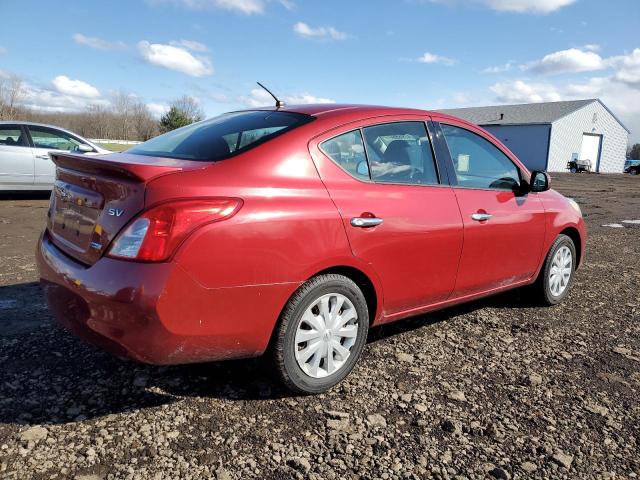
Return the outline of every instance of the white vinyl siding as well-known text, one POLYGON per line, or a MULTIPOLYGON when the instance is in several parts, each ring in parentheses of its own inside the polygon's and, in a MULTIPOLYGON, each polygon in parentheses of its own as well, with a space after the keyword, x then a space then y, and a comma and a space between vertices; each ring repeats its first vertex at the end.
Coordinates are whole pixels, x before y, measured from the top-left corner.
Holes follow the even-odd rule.
MULTIPOLYGON (((565 172, 567 163, 574 153, 580 155, 582 147, 583 133, 602 135, 602 145, 599 169, 600 173, 621 173, 624 165, 628 137, 628 133, 625 129, 607 109, 598 100, 556 121, 552 125, 548 164, 548 172, 565 172)), ((594 172, 597 165, 593 164, 594 172)))

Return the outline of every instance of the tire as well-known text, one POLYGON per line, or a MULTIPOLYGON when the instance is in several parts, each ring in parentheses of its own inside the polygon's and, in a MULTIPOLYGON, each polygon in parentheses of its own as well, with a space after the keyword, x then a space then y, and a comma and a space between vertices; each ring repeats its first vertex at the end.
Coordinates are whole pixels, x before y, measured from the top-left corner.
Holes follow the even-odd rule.
POLYGON ((290 299, 283 310, 275 332, 273 348, 273 358, 276 370, 285 386, 293 392, 301 394, 314 394, 324 392, 342 381, 353 369, 365 345, 369 326, 369 316, 367 304, 363 293, 353 281, 341 275, 327 274, 312 278, 301 286, 290 299), (334 314, 337 305, 342 305, 334 320, 324 323, 325 314, 329 315, 334 314), (333 322, 340 322, 349 319, 341 329, 333 322), (340 338, 341 332, 348 332, 349 337, 340 338), (305 358, 315 347, 317 351, 305 360, 305 358), (312 336, 318 337, 304 342, 300 341, 312 336), (326 299, 326 308, 321 308, 326 299), (344 355, 346 349, 350 354, 344 355), (355 339, 351 336, 355 331, 355 339))
POLYGON ((571 173, 577 173, 577 168, 575 167, 571 167, 570 170, 571 173))
POLYGON ((636 175, 638 174, 638 170, 636 169, 632 169, 628 172, 632 175, 636 175))
MULTIPOLYGON (((575 246, 571 238, 561 233, 557 238, 552 245, 547 255, 543 266, 536 282, 533 286, 533 291, 535 299, 545 305, 551 306, 556 305, 563 301, 568 294, 574 279, 577 255, 575 246), (566 266, 564 271, 569 273, 569 277, 563 287, 561 282, 560 292, 556 284, 555 288, 551 279, 551 272, 557 255, 560 250, 570 253, 570 258, 571 264, 567 272, 566 266)), ((555 275, 563 276, 560 272, 555 275)))

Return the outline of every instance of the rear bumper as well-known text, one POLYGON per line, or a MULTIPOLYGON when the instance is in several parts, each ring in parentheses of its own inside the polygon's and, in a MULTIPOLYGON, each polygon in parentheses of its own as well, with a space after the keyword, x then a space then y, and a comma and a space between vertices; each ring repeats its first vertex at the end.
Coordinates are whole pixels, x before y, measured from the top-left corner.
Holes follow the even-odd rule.
POLYGON ((90 267, 75 262, 53 245, 45 232, 38 243, 36 258, 50 311, 62 325, 86 341, 114 354, 153 364, 178 364, 258 356, 265 350, 281 309, 296 288, 296 284, 259 285, 224 288, 206 288, 193 280, 181 267, 174 263, 139 263, 103 258, 90 267))

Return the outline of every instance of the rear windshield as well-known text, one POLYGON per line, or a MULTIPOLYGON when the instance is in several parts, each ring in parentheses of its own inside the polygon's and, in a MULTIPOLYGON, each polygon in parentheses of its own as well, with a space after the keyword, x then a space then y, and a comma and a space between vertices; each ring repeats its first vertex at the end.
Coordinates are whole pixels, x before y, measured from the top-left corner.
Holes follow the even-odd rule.
POLYGON ((311 116, 297 113, 274 111, 245 111, 226 114, 211 119, 186 126, 169 132, 129 149, 127 153, 142 155, 174 158, 201 161, 212 161, 221 160, 243 152, 314 119, 311 116))

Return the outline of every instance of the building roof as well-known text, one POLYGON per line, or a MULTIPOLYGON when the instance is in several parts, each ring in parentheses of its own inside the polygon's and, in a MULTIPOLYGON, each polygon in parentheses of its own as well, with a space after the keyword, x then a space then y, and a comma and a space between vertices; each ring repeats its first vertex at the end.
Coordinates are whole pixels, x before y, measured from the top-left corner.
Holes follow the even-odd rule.
POLYGON ((479 125, 502 125, 525 124, 549 124, 594 102, 600 101, 596 99, 588 99, 586 100, 567 101, 509 105, 500 105, 481 107, 439 110, 439 112, 455 116, 479 125))

